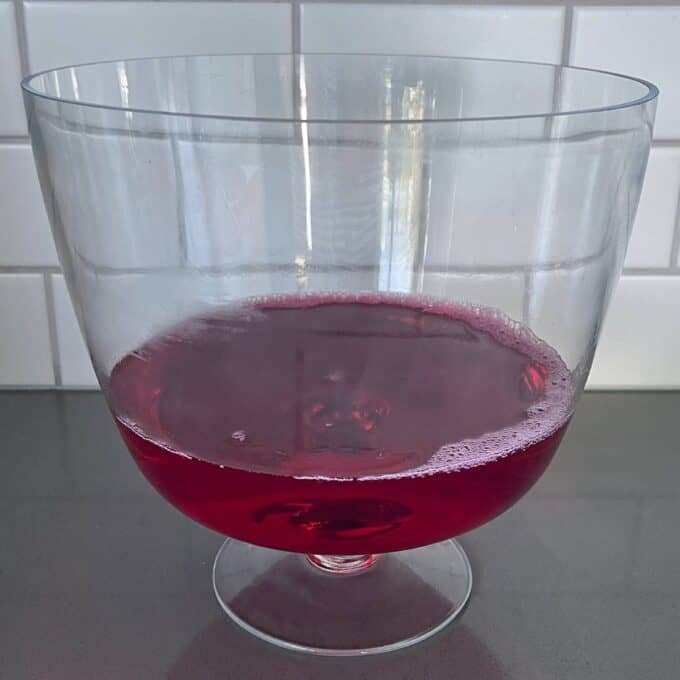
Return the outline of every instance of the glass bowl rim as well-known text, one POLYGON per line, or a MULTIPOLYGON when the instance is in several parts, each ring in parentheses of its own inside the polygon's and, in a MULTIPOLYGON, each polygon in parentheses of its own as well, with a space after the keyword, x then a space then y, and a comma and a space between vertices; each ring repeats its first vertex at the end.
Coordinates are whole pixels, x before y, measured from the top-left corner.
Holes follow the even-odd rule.
POLYGON ((380 125, 456 123, 544 119, 612 112, 641 106, 656 99, 660 89, 652 82, 642 78, 608 70, 528 60, 485 58, 449 55, 348 52, 344 53, 322 52, 236 52, 234 53, 182 54, 148 57, 121 58, 71 64, 37 71, 22 78, 20 85, 26 95, 58 103, 80 107, 125 113, 153 115, 161 117, 281 124, 380 125), (417 119, 377 118, 360 119, 348 118, 311 118, 299 116, 254 116, 246 115, 187 112, 99 103, 95 101, 83 101, 47 94, 36 89, 32 83, 35 79, 48 74, 84 67, 101 66, 123 62, 170 61, 177 59, 199 59, 212 57, 384 57, 389 58, 446 60, 454 62, 473 62, 539 66, 562 70, 594 73, 638 83, 647 88, 647 93, 640 97, 612 104, 575 109, 522 114, 421 118, 417 119))

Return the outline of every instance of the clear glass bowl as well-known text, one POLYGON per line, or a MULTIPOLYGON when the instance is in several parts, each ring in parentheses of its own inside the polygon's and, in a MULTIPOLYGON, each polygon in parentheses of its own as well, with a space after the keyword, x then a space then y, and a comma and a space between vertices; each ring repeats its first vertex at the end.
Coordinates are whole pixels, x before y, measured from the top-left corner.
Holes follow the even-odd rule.
POLYGON ((61 68, 26 78, 23 87, 36 163, 62 266, 99 381, 122 435, 144 475, 167 499, 196 520, 229 536, 214 564, 213 580, 218 600, 234 620, 263 638, 289 648, 323 654, 363 654, 400 648, 435 633, 461 611, 472 588, 469 562, 453 537, 498 516, 532 486, 554 454, 585 382, 608 300, 621 269, 650 149, 657 91, 649 82, 610 73, 543 64, 434 57, 305 54, 178 57, 118 61, 61 68))

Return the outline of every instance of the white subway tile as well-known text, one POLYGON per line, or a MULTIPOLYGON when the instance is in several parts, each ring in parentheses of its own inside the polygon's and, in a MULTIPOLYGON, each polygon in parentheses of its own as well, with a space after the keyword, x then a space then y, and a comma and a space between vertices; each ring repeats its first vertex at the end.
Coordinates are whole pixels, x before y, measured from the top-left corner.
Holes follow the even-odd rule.
POLYGON ((458 273, 451 272, 438 274, 432 273, 426 274, 423 285, 423 294, 461 303, 492 307, 501 311, 512 319, 522 321, 523 312, 524 275, 513 273, 494 274, 458 273))
POLYGON ((89 387, 98 387, 97 380, 76 318, 63 275, 52 275, 52 287, 57 335, 58 349, 58 358, 60 367, 62 383, 66 386, 89 387))
POLYGON ((0 281, 0 371, 0 385, 54 385, 46 303, 42 274, 0 274, 0 281))
POLYGON ((26 2, 26 23, 30 66, 33 71, 70 64, 110 59, 179 54, 208 54, 226 52, 284 52, 290 50, 290 6, 286 4, 234 2, 46 2, 26 2))
POLYGON ((616 190, 617 175, 610 170, 620 152, 605 140, 599 154, 593 154, 590 141, 578 140, 561 147, 558 155, 550 144, 536 143, 490 145, 482 151, 475 144, 463 145, 452 150, 436 150, 431 154, 428 217, 428 256, 430 264, 461 265, 473 269, 484 266, 504 266, 549 265, 577 261, 597 255, 606 245, 611 206, 601 200, 601 194, 616 190))
POLYGON ((649 79, 659 86, 661 92, 654 136, 659 139, 680 138, 680 90, 677 86, 677 74, 680 61, 680 7, 657 6, 619 7, 595 7, 577 7, 574 12, 570 63, 574 65, 611 70, 649 79))
POLYGON ((379 4, 304 4, 302 8, 302 45, 304 50, 322 52, 353 52, 447 55, 492 58, 511 58, 552 62, 560 62, 563 24, 563 11, 562 7, 403 5, 379 4))
POLYGON ((26 128, 25 117, 19 83, 21 78, 21 70, 16 32, 16 24, 13 4, 9 2, 0 2, 0 103, 0 134, 7 135, 21 135, 26 134, 26 128))
POLYGON ((585 355, 589 350, 592 339, 598 327, 598 305, 604 293, 605 266, 600 258, 581 267, 566 269, 557 269, 534 273, 532 277, 532 288, 529 303, 529 323, 532 331, 551 346, 557 350, 570 370, 577 370, 585 355))
POLYGON ((644 185, 626 259, 626 267, 668 267, 680 192, 680 149, 658 148, 652 150, 645 178, 644 185))
MULTIPOLYGON (((177 156, 184 187, 183 210, 187 256, 190 263, 197 266, 256 265, 266 264, 272 247, 272 222, 268 213, 264 180, 267 171, 288 172, 290 150, 286 145, 266 146, 249 144, 201 142, 191 141, 178 141, 177 156), (266 160, 273 161, 268 168, 266 160)), ((281 257, 286 262, 292 262, 294 255, 288 254, 287 258, 281 257)))
POLYGON ((0 221, 0 265, 51 266, 58 264, 57 256, 44 207, 30 146, 24 145, 2 145, 0 149, 0 210, 2 211, 0 221))
POLYGON ((52 163, 62 171, 53 173, 56 209, 70 236, 69 248, 87 268, 93 271, 99 268, 147 268, 178 265, 181 257, 181 240, 177 203, 178 191, 170 137, 150 138, 132 135, 116 139, 104 134, 60 133, 52 139, 52 163), (123 172, 112 172, 112 168, 124 168, 123 172))
POLYGON ((634 277, 630 276, 621 279, 614 295, 605 322, 588 385, 593 388, 680 388, 680 353, 677 348, 680 335, 680 277, 663 276, 634 277))

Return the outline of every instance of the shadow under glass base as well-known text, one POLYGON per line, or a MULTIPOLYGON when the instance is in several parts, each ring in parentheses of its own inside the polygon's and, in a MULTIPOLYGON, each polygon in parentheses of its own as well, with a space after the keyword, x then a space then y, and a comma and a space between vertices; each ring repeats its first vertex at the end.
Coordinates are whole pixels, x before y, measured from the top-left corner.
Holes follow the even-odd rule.
POLYGON ((328 557, 282 552, 228 539, 218 551, 213 568, 213 585, 218 601, 229 616, 239 625, 257 637, 286 649, 320 655, 352 656, 394 651, 419 642, 435 634, 449 623, 463 610, 471 592, 472 576, 468 558, 458 542, 452 539, 425 547, 377 556, 328 557))

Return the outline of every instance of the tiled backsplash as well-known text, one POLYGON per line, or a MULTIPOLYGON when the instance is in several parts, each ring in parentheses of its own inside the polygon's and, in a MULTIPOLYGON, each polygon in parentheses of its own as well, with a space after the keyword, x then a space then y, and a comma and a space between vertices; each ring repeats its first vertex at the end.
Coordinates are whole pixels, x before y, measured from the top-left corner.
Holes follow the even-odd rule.
POLYGON ((0 0, 0 386, 92 386, 96 383, 58 265, 33 165, 18 83, 24 73, 66 64, 112 58, 185 53, 309 51, 407 52, 537 60, 603 68, 646 77, 657 83, 662 90, 653 149, 639 211, 626 262, 626 270, 610 309, 589 383, 590 387, 680 388, 680 352, 676 349, 680 335, 680 201, 680 0, 635 5, 629 0, 567 4, 548 0, 500 5, 483 2, 381 2, 374 4, 196 1, 0 0))

